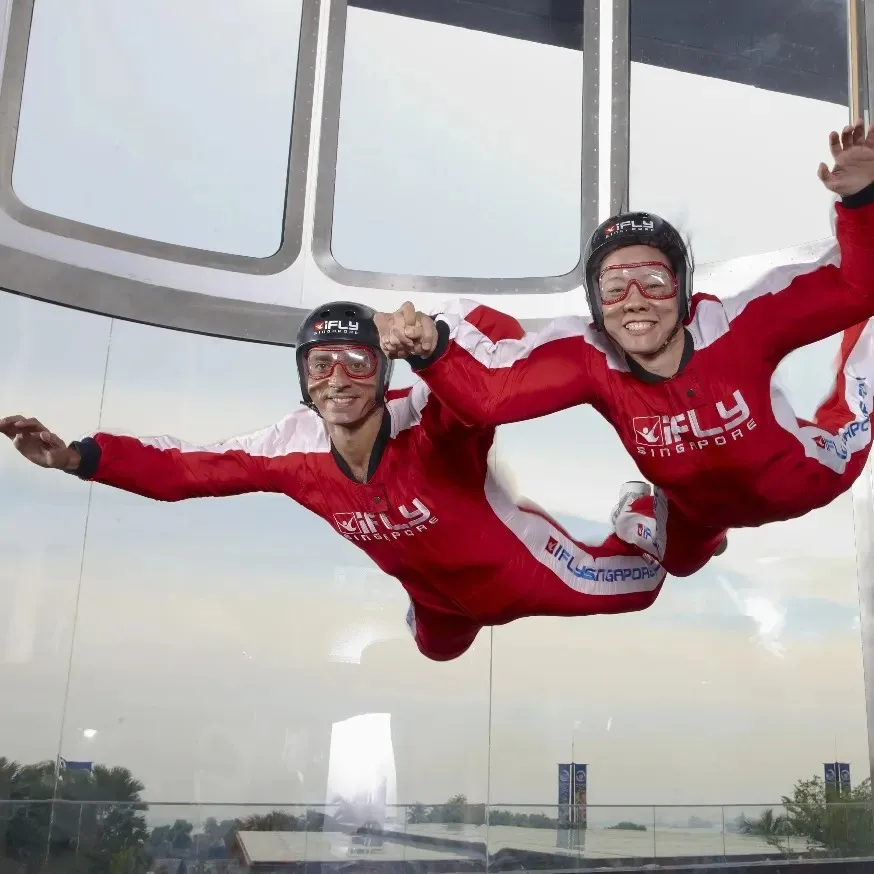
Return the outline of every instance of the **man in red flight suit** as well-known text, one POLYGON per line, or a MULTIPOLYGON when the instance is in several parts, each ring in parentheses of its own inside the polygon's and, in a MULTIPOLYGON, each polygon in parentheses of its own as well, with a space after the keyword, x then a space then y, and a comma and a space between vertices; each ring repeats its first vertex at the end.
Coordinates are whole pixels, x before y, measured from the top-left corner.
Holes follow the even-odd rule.
POLYGON ((469 649, 482 626, 503 624, 530 615, 576 616, 637 611, 649 607, 659 594, 665 574, 659 563, 644 551, 611 535, 603 543, 587 545, 574 540, 541 510, 519 508, 488 467, 495 428, 466 426, 421 383, 401 391, 387 391, 392 364, 381 351, 372 309, 342 301, 317 308, 303 324, 296 343, 301 394, 306 407, 260 432, 208 446, 194 446, 171 437, 138 438, 100 433, 68 445, 35 419, 15 415, 0 419, 0 430, 29 462, 158 500, 229 496, 252 492, 281 492, 326 520, 337 532, 361 548, 384 572, 398 578, 410 596, 409 624, 421 653, 434 660, 451 660, 469 649))
POLYGON ((535 418, 580 404, 592 404, 613 426, 644 477, 656 486, 655 498, 642 497, 619 509, 613 521, 618 536, 652 551, 671 575, 693 574, 724 547, 727 530, 796 518, 828 503, 849 489, 862 471, 872 445, 871 421, 874 373, 874 126, 867 132, 860 123, 829 135, 834 167, 819 166, 821 183, 843 199, 836 205, 837 241, 819 257, 776 268, 740 295, 724 300, 692 291, 692 259, 680 234, 664 220, 649 213, 632 213, 607 219, 593 234, 586 256, 586 282, 592 319, 565 316, 538 333, 526 333, 515 319, 472 301, 453 301, 429 318, 406 303, 396 314, 377 314, 384 349, 393 358, 423 351, 429 359, 411 365, 441 401, 471 426, 488 427, 535 418), (833 391, 811 421, 798 419, 772 377, 780 362, 789 352, 836 334, 843 334, 833 391))

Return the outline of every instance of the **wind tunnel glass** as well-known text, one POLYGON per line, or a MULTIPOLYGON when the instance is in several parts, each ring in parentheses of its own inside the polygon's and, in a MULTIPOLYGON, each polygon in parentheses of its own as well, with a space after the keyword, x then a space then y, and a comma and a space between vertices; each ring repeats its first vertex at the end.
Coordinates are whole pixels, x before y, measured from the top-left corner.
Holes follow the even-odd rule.
POLYGON ((643 296, 650 299, 668 299, 677 295, 677 280, 672 270, 660 262, 645 262, 635 264, 611 266, 602 271, 599 277, 599 289, 603 305, 611 305, 623 301, 635 285, 643 296))
POLYGON ((306 356, 307 374, 314 379, 327 379, 332 375, 337 365, 341 366, 350 379, 366 379, 371 377, 376 373, 378 365, 377 355, 374 350, 364 346, 321 346, 309 350, 306 356))

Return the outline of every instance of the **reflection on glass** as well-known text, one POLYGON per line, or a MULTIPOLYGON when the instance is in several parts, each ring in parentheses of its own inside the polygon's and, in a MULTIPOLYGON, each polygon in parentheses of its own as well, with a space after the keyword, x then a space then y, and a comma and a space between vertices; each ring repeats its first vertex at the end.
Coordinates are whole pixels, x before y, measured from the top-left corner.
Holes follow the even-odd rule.
POLYGON ((15 194, 31 208, 88 224, 153 240, 225 253, 266 258, 281 246, 302 0, 228 0, 218 9, 207 0, 179 3, 168 0, 117 3, 109 0, 35 0, 13 174, 15 194))
POLYGON ((558 276, 572 270, 580 258, 582 89, 582 52, 518 40, 356 8, 349 8, 345 46, 332 243, 333 256, 345 268, 402 274, 477 277, 558 276))
MULTIPOLYGON (((404 623, 408 602, 398 582, 380 573, 360 551, 321 520, 281 495, 254 495, 226 499, 160 503, 99 486, 93 487, 61 753, 65 758, 126 766, 144 785, 143 798, 177 801, 281 804, 323 801, 337 776, 331 770, 337 747, 331 738, 365 714, 386 714, 374 729, 366 719, 356 742, 368 768, 376 754, 394 767, 386 802, 446 799, 458 793, 482 802, 487 786, 489 635, 483 635, 469 655, 450 666, 422 659, 404 623)), ((203 443, 261 428, 284 417, 300 403, 293 349, 242 343, 115 322, 100 416, 96 405, 71 437, 99 428, 143 435, 166 433, 203 443)), ((17 457, 3 456, 34 490, 46 483, 47 472, 22 468, 17 457)), ((48 418, 57 403, 45 380, 46 394, 39 406, 48 418)), ((74 495, 87 495, 87 485, 61 476, 74 495)), ((42 349, 52 350, 53 334, 45 333, 42 349)), ((51 700, 60 709, 64 699, 60 691, 51 700)), ((60 617, 72 625, 72 608, 60 617)))
MULTIPOLYGON (((656 605, 640 614, 572 619, 533 618, 494 629, 491 754, 491 798, 556 798, 554 762, 587 761, 589 804, 720 804, 728 799, 777 801, 827 760, 849 761, 866 773, 868 759, 852 502, 847 494, 827 507, 791 522, 732 532, 730 549, 693 577, 667 580, 656 605)), ((500 429, 498 455, 514 473, 521 493, 554 514, 571 533, 590 537, 603 528, 621 482, 640 477, 609 425, 593 410, 583 408, 500 429)), ((778 371, 778 378, 802 416, 828 392, 835 341, 829 340, 796 352, 778 371)), ((678 836, 658 831, 659 852, 678 836)), ((688 846, 714 843, 696 830, 688 846)))
POLYGON ((719 261, 796 245, 831 235, 831 196, 816 180, 818 162, 829 159, 827 134, 846 125, 848 117, 847 103, 797 96, 812 88, 807 71, 813 62, 833 66, 842 91, 846 91, 846 34, 845 3, 792 4, 792 28, 803 30, 812 46, 793 46, 780 13, 789 7, 774 0, 761 0, 751 21, 737 21, 733 2, 710 4, 717 21, 708 16, 692 16, 670 48, 647 43, 653 18, 671 22, 678 3, 665 0, 634 0, 631 17, 632 39, 659 51, 696 74, 647 63, 631 64, 629 195, 630 208, 662 214, 690 237, 699 262, 719 261), (712 32, 727 31, 714 43, 712 32), (765 85, 739 84, 751 79, 765 85), (674 59, 671 48, 685 55, 674 59))
MULTIPOLYGON (((30 466, 11 449, 5 437, 0 437, 0 658, 0 700, 4 701, 0 730, 0 759, 23 763, 53 759, 57 754, 81 562, 88 492, 63 475, 51 475, 30 466)), ((0 416, 15 414, 44 416, 47 425, 75 435, 95 421, 99 413, 110 322, 9 294, 0 293, 0 346, 3 350, 3 376, 0 380, 0 416)), ((0 761, 0 787, 3 768, 0 761)))

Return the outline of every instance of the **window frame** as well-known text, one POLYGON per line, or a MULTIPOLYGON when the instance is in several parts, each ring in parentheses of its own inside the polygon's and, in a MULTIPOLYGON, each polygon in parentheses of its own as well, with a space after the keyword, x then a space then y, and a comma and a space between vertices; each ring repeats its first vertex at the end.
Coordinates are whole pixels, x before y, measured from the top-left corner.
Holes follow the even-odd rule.
POLYGON ((583 7, 582 179, 580 253, 578 262, 571 271, 560 276, 512 278, 449 277, 378 272, 344 267, 334 257, 331 246, 333 225, 340 114, 348 5, 347 0, 332 0, 329 13, 322 105, 322 112, 312 246, 312 255, 320 270, 338 285, 367 289, 439 294, 447 297, 515 293, 556 294, 576 290, 585 283, 583 255, 587 241, 598 222, 599 126, 600 8, 599 0, 581 0, 583 7))
POLYGON ((289 268, 299 257, 302 251, 305 207, 303 195, 307 186, 309 147, 315 77, 315 57, 321 0, 302 0, 297 69, 286 179, 285 206, 280 247, 273 255, 263 258, 225 253, 152 240, 117 231, 105 229, 29 207, 20 200, 13 187, 12 178, 34 8, 37 0, 9 0, 8 30, 0 96, 0 117, 7 120, 0 130, 0 208, 15 222, 33 229, 99 246, 179 263, 262 276, 279 273, 289 268))

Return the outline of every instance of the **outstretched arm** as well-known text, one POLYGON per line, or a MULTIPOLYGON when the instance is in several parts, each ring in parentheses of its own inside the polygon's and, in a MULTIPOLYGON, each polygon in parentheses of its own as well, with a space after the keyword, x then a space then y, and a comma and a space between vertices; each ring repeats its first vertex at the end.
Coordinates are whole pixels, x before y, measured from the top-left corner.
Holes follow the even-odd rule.
POLYGON ((818 175, 828 189, 843 197, 837 205, 836 243, 819 260, 777 268, 762 278, 756 287, 734 298, 724 300, 723 304, 733 331, 742 331, 775 364, 793 350, 826 338, 874 317, 874 125, 865 136, 864 128, 860 124, 830 135, 830 146, 836 163, 832 171, 820 164, 818 175))
POLYGON ((136 438, 100 432, 68 446, 37 420, 18 416, 0 418, 0 432, 12 439, 14 447, 26 458, 39 466, 66 471, 83 479, 104 484, 157 500, 177 501, 189 498, 227 496, 259 491, 283 490, 270 473, 269 459, 288 453, 289 437, 294 431, 294 415, 281 423, 250 435, 207 446, 195 446, 171 437, 136 438))
POLYGON ((447 304, 434 318, 403 308, 393 315, 381 314, 377 320, 386 353, 395 357, 408 357, 412 368, 446 406, 468 425, 487 427, 535 418, 597 399, 597 374, 604 369, 608 345, 604 338, 581 317, 558 318, 539 332, 526 333, 517 319, 466 299, 447 304))

